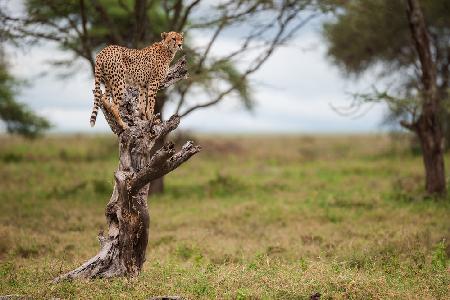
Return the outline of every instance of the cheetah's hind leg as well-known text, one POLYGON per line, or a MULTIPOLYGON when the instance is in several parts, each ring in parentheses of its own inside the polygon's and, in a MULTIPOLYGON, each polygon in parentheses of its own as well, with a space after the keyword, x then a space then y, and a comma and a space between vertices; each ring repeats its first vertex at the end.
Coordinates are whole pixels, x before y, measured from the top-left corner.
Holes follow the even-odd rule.
POLYGON ((103 106, 107 112, 111 114, 114 118, 114 119, 123 130, 127 129, 128 127, 123 121, 121 118, 119 113, 118 106, 113 103, 111 103, 107 94, 108 92, 106 91, 102 96, 101 101, 103 106))

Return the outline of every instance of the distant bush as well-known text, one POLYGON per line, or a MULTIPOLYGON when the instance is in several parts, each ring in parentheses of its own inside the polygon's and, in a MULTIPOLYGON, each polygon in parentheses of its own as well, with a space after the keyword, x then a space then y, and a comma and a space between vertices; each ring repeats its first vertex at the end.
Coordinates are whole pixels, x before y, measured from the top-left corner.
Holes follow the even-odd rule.
POLYGON ((206 189, 207 193, 211 196, 217 196, 221 197, 233 194, 245 188, 244 184, 240 182, 236 179, 230 176, 224 175, 217 173, 215 178, 211 179, 208 183, 206 189))
POLYGON ((92 183, 95 193, 100 194, 107 194, 111 192, 112 188, 112 186, 106 181, 97 179, 93 179, 95 180, 92 180, 92 183))

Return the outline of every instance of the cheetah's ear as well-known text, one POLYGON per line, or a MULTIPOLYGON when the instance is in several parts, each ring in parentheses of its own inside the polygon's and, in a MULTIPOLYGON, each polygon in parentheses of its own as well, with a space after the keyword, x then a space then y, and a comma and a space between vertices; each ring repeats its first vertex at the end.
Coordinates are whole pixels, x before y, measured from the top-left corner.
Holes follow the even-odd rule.
POLYGON ((182 35, 180 36, 184 36, 184 32, 179 33, 182 35))
POLYGON ((161 35, 162 39, 165 39, 166 38, 168 34, 166 32, 162 32, 161 35))

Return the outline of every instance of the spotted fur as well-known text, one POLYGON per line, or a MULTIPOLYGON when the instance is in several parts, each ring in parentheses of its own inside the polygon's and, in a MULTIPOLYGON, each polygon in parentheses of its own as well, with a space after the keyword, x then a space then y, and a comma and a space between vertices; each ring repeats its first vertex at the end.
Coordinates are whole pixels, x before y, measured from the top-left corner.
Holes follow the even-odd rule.
POLYGON ((96 58, 95 71, 94 105, 90 120, 91 126, 94 126, 101 101, 107 110, 112 114, 117 122, 123 128, 127 127, 120 117, 118 109, 124 98, 126 84, 139 88, 138 108, 142 118, 146 120, 152 120, 155 106, 156 94, 162 81, 165 79, 170 63, 178 50, 182 49, 183 37, 183 33, 172 32, 160 34, 163 40, 152 45, 142 49, 132 49, 115 45, 109 46, 100 51, 96 58), (102 83, 105 87, 105 93, 103 94, 101 88, 102 83))

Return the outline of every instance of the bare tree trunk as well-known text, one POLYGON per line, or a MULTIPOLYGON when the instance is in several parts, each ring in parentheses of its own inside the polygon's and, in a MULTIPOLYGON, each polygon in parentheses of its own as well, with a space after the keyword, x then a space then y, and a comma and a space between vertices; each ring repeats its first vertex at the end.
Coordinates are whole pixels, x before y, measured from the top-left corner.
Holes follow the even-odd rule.
POLYGON ((444 195, 446 192, 446 183, 444 163, 444 139, 440 117, 441 104, 439 98, 436 80, 436 71, 431 54, 429 37, 424 17, 418 0, 406 0, 407 4, 407 15, 414 44, 420 60, 422 72, 423 98, 421 115, 416 122, 409 124, 402 122, 403 126, 415 132, 419 137, 422 149, 426 176, 426 189, 429 194, 444 195))
MULTIPOLYGON (((147 198, 151 181, 172 171, 192 156, 200 151, 200 146, 194 146, 193 142, 186 142, 180 151, 175 153, 174 143, 169 142, 160 147, 162 141, 168 133, 176 129, 180 121, 179 116, 172 116, 169 120, 156 124, 140 119, 137 107, 138 90, 128 86, 126 100, 120 108, 120 116, 126 121, 128 128, 123 130, 117 125, 104 104, 102 110, 113 132, 118 135, 119 143, 119 166, 114 174, 115 182, 113 192, 105 211, 108 227, 107 235, 100 233, 98 237, 100 244, 100 250, 98 254, 76 269, 56 278, 56 282, 64 279, 125 276, 137 276, 140 272, 145 261, 145 254, 148 242, 149 224, 150 219, 147 204, 147 198)), ((183 58, 171 68, 165 82, 162 86, 166 87, 181 79, 186 77, 185 59, 183 58)))
POLYGON ((419 119, 416 131, 419 137, 421 144, 426 175, 426 189, 428 193, 442 195, 446 193, 446 183, 444 163, 444 140, 442 130, 438 119, 425 119, 419 119))
MULTIPOLYGON (((149 192, 150 195, 155 194, 160 194, 164 192, 164 176, 161 177, 156 179, 151 182, 151 188, 149 192)), ((159 93, 158 93, 156 101, 155 110, 156 115, 158 113, 162 116, 163 116, 163 112, 164 104, 166 103, 167 97, 166 93, 163 91, 159 93)), ((165 139, 161 139, 163 140, 157 142, 156 148, 158 149, 164 145, 165 139)))

